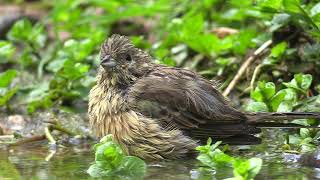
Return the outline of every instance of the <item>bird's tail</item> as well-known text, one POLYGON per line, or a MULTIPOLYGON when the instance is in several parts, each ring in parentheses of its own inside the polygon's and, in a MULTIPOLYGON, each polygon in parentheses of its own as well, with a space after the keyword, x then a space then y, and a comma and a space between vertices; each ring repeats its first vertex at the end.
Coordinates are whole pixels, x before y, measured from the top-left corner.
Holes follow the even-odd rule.
MULTIPOLYGON (((290 123, 290 121, 297 119, 315 119, 320 120, 320 113, 318 112, 290 112, 286 113, 272 112, 261 112, 257 113, 246 113, 247 120, 248 124, 253 125, 256 127, 273 128, 297 128, 306 127, 301 125, 290 123)), ((308 128, 320 128, 320 127, 316 126, 308 126, 308 128)))

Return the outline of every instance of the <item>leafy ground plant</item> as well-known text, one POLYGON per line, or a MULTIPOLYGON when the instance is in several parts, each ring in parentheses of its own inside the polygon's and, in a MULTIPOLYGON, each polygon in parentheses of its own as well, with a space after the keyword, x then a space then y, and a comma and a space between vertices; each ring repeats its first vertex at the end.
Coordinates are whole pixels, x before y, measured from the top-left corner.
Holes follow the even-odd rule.
MULTIPOLYGON (((248 111, 261 112, 289 112, 298 111, 319 112, 319 104, 320 96, 311 96, 309 95, 313 77, 309 74, 295 74, 293 79, 289 82, 282 82, 284 88, 277 91, 274 82, 268 82, 260 81, 255 89, 251 93, 251 98, 255 101, 248 104, 247 109, 248 111)), ((319 143, 320 132, 316 129, 301 128, 294 134, 286 134, 286 139, 282 149, 288 152, 300 153, 312 151, 316 149, 316 147, 319 143)), ((311 119, 309 120, 295 120, 291 122, 297 124, 307 126, 314 126, 320 124, 316 121, 311 119)))
POLYGON ((262 81, 258 83, 257 87, 251 92, 251 98, 256 101, 248 104, 247 109, 248 111, 261 112, 291 112, 295 109, 293 108, 298 105, 302 98, 308 97, 308 92, 312 82, 312 76, 309 74, 299 74, 295 74, 293 79, 289 82, 284 82, 283 85, 287 88, 279 90, 280 91, 276 92, 276 85, 272 82, 266 82, 262 81))
POLYGON ((8 108, 6 109, 9 110, 11 109, 9 103, 9 101, 17 91, 18 90, 18 86, 12 87, 11 89, 10 85, 12 80, 16 77, 17 71, 12 69, 10 69, 2 73, 0 73, 0 106, 4 105, 8 108))
POLYGON ((197 147, 196 150, 200 152, 200 153, 197 158, 204 166, 209 168, 216 169, 217 169, 222 166, 231 166, 233 169, 233 173, 234 177, 228 179, 239 180, 249 180, 254 178, 259 172, 261 168, 262 164, 262 159, 253 157, 255 158, 246 159, 234 157, 228 155, 224 153, 225 152, 217 147, 221 144, 221 140, 212 145, 212 141, 211 138, 209 138, 206 145, 197 147))
POLYGON ((95 152, 95 162, 87 171, 88 174, 93 177, 101 177, 113 179, 143 179, 146 172, 146 163, 141 159, 137 157, 133 156, 126 156, 120 146, 113 141, 112 135, 107 135, 101 139, 99 143, 94 146, 95 152))

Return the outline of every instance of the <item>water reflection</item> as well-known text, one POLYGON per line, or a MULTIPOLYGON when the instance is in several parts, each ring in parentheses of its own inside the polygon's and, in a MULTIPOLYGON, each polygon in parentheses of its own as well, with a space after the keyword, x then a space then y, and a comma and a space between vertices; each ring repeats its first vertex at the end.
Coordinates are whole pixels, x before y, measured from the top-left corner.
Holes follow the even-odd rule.
MULTIPOLYGON (((44 144, 33 144, 33 145, 14 147, 0 147, 0 179, 91 179, 86 172, 87 169, 94 160, 94 156, 91 148, 91 144, 86 144, 78 146, 59 148, 54 153, 44 144), (51 153, 52 158, 48 158, 51 153)), ((172 180, 199 179, 222 179, 232 177, 232 169, 225 167, 214 170, 209 171, 199 167, 196 160, 157 162, 149 162, 147 172, 145 179, 168 179, 172 180)), ((255 150, 260 147, 255 147, 240 153, 246 156, 258 155, 264 159, 264 164, 260 173, 255 179, 312 179, 319 178, 320 171, 318 169, 310 167, 301 167, 298 162, 292 159, 296 158, 287 154, 283 155, 282 153, 264 154, 261 152, 257 153, 255 150)))

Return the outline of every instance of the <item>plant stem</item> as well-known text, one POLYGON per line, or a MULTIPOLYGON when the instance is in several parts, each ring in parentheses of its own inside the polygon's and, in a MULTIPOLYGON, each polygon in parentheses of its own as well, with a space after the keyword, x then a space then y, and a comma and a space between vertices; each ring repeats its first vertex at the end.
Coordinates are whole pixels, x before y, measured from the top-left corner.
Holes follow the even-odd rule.
POLYGON ((253 55, 246 59, 239 69, 237 73, 234 77, 233 79, 228 86, 224 91, 223 94, 224 96, 228 96, 229 94, 235 86, 240 79, 244 73, 245 71, 256 58, 257 57, 266 49, 272 44, 272 40, 269 40, 264 43, 255 51, 253 55))
POLYGON ((49 127, 46 127, 45 130, 45 135, 47 139, 48 139, 51 144, 56 144, 56 141, 51 134, 51 127, 49 130, 50 125, 49 127))

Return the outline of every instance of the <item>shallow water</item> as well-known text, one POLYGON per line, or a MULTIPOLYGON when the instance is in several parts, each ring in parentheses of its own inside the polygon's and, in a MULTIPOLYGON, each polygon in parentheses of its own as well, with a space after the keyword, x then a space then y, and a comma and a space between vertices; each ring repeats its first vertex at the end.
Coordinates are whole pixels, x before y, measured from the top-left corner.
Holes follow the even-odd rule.
MULTIPOLYGON (((55 151, 51 150, 45 143, 28 145, 16 147, 0 147, 0 179, 86 179, 91 179, 86 171, 95 158, 91 148, 91 144, 86 144, 70 147, 59 148, 55 151)), ((280 153, 274 153, 272 154, 259 152, 264 145, 259 145, 250 147, 240 151, 241 156, 255 157, 262 157, 264 161, 262 169, 256 179, 313 179, 320 178, 320 172, 317 168, 309 167, 305 167, 299 164, 297 155, 292 155, 280 153)), ((232 169, 227 167, 218 169, 217 171, 203 172, 199 170, 199 166, 196 160, 185 160, 183 161, 155 162, 149 162, 145 179, 168 179, 172 180, 197 179, 222 179, 232 177, 232 169)))

